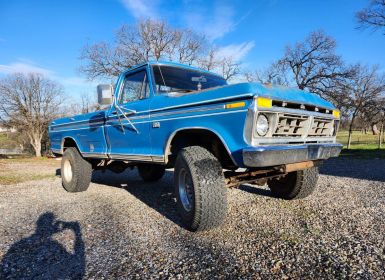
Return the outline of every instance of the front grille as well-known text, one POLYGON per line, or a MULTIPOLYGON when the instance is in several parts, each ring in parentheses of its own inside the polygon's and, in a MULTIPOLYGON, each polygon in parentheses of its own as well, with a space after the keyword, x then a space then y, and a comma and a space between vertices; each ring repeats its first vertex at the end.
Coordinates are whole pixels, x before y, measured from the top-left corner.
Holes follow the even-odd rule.
POLYGON ((297 142, 300 139, 306 139, 310 141, 317 138, 324 137, 330 137, 335 136, 334 132, 336 131, 335 124, 338 128, 338 122, 330 117, 326 116, 312 116, 305 114, 270 112, 260 112, 263 114, 269 119, 270 131, 265 138, 271 137, 272 138, 283 138, 281 139, 288 138, 292 139, 297 142))
POLYGON ((312 125, 309 131, 308 135, 309 137, 332 136, 333 128, 333 121, 332 119, 328 119, 315 117, 313 120, 312 125))
POLYGON ((302 115, 286 114, 278 114, 278 120, 272 136, 275 137, 302 137, 306 131, 308 124, 309 120, 309 116, 302 115))

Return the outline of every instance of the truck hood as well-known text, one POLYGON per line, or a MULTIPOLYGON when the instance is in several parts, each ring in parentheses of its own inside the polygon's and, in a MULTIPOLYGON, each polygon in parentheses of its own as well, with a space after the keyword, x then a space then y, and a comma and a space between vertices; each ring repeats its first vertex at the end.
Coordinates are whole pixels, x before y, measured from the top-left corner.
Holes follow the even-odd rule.
POLYGON ((325 100, 316 94, 305 91, 299 89, 279 86, 266 86, 259 83, 239 83, 196 92, 180 94, 170 94, 169 97, 183 97, 183 102, 190 102, 214 99, 230 98, 232 97, 236 98, 245 97, 263 96, 275 100, 279 100, 293 103, 308 104, 329 109, 335 109, 335 106, 331 103, 325 100))

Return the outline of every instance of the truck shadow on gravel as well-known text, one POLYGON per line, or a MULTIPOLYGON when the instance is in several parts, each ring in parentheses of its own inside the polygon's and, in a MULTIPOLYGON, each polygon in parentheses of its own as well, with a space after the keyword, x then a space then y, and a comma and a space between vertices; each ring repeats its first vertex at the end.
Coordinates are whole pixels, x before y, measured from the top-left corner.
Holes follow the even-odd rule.
POLYGON ((320 168, 320 174, 342 177, 347 177, 356 179, 378 181, 385 182, 385 159, 362 159, 346 157, 341 157, 337 158, 333 158, 326 161, 323 164, 320 168))
POLYGON ((173 188, 173 171, 166 170, 166 172, 162 179, 157 182, 144 182, 138 175, 136 170, 127 170, 119 174, 116 174, 108 170, 104 172, 100 171, 94 171, 92 177, 92 182, 94 183, 106 185, 123 189, 125 190, 150 207, 158 212, 171 221, 180 226, 183 227, 181 220, 177 212, 176 201, 173 188))
MULTIPOLYGON (((138 175, 136 170, 126 170, 124 173, 116 174, 108 170, 104 172, 100 171, 94 171, 92 177, 92 182, 94 183, 101 184, 124 189, 147 205, 161 214, 165 217, 179 226, 185 228, 181 220, 177 211, 176 199, 174 193, 174 189, 173 180, 174 172, 166 169, 166 172, 162 179, 157 182, 144 182, 138 175)), ((269 190, 260 188, 256 186, 245 185, 241 185, 239 189, 246 192, 262 196, 273 197, 269 190)))
POLYGON ((56 220, 54 214, 49 211, 39 216, 36 225, 36 231, 30 236, 22 239, 13 244, 2 259, 0 269, 0 279, 82 279, 85 273, 85 248, 81 233, 81 229, 78 222, 67 222, 56 220), (73 231, 75 238, 73 253, 66 250, 63 245, 54 239, 53 235, 61 232, 65 230, 73 231))

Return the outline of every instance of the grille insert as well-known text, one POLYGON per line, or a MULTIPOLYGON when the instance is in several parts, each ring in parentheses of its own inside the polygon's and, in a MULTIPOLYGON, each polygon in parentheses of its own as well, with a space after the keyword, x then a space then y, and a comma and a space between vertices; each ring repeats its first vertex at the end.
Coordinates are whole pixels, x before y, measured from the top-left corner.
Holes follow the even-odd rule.
POLYGON ((309 120, 309 116, 298 115, 288 114, 278 114, 278 120, 276 126, 274 130, 273 137, 301 137, 306 131, 306 129, 308 125, 309 120))
POLYGON ((323 136, 332 136, 333 126, 333 120, 329 119, 321 118, 314 118, 312 124, 311 128, 308 134, 309 137, 313 137, 318 136, 316 137, 323 136))

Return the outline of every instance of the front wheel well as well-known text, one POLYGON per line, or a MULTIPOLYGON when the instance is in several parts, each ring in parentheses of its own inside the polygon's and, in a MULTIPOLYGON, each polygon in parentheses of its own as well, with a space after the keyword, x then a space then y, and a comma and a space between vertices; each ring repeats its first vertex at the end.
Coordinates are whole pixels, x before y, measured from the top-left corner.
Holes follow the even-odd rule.
POLYGON ((188 129, 184 130, 180 130, 174 135, 166 148, 166 157, 168 160, 168 166, 174 166, 175 160, 177 155, 180 150, 186 147, 191 146, 199 146, 203 147, 209 151, 218 159, 221 164, 223 168, 233 169, 237 167, 234 162, 225 145, 217 134, 209 130, 205 129, 188 129))

